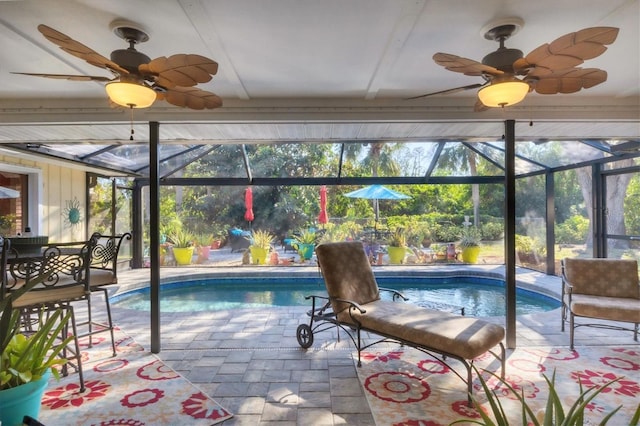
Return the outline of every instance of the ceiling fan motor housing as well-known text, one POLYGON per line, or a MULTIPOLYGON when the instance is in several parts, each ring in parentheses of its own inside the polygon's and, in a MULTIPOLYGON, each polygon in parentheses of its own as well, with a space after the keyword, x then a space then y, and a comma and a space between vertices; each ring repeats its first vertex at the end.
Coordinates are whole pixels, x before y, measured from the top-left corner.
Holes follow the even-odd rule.
POLYGON ((520 49, 504 48, 499 48, 499 49, 485 56, 482 61, 483 64, 496 68, 506 73, 514 73, 513 65, 515 61, 523 57, 523 53, 520 49))
POLYGON ((139 65, 146 64, 150 62, 150 58, 146 55, 132 48, 122 49, 115 50, 111 53, 110 57, 112 61, 116 63, 128 71, 132 73, 137 74, 139 65))

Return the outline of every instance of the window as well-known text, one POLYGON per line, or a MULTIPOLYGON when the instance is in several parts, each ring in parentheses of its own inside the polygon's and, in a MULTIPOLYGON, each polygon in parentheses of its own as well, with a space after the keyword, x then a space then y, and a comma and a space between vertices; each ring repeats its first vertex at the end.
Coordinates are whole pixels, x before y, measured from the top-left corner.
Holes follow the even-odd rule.
POLYGON ((0 172, 0 234, 5 235, 15 235, 23 231, 28 224, 28 217, 25 216, 28 211, 28 204, 26 195, 27 189, 28 175, 9 172, 0 172))

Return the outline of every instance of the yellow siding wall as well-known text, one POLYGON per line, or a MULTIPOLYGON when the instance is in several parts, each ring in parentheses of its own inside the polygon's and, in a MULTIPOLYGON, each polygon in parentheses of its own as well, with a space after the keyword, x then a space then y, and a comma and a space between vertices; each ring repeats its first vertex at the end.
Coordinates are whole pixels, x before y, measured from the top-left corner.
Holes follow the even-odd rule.
MULTIPOLYGON (((2 167, 2 163, 16 165, 41 170, 40 195, 40 205, 38 209, 41 213, 40 222, 40 235, 49 235, 49 242, 66 242, 86 239, 85 227, 86 219, 85 198, 86 192, 85 188, 86 180, 84 171, 75 169, 7 156, 0 156, 0 171, 2 167), (79 203, 81 215, 81 220, 79 225, 72 227, 64 220, 68 203, 75 200, 79 203)), ((37 208, 31 204, 30 209, 37 208)))

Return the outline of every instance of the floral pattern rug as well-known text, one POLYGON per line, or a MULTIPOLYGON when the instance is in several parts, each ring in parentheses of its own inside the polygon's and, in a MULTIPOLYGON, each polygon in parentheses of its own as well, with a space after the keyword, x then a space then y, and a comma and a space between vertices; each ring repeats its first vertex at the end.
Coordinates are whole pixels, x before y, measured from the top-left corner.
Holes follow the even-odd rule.
POLYGON ((87 347, 88 339, 82 339, 83 367, 86 391, 78 393, 80 387, 77 373, 73 372, 59 381, 52 377, 43 397, 39 421, 47 425, 124 425, 131 426, 154 425, 213 425, 232 417, 230 413, 198 388, 166 365, 154 355, 147 351, 119 329, 116 333, 116 357, 112 356, 110 339, 94 336, 92 349, 87 347))
MULTIPOLYGON (((606 415, 618 407, 623 406, 608 423, 612 425, 627 425, 640 401, 640 346, 623 347, 579 347, 574 350, 567 348, 520 348, 507 352, 506 373, 505 380, 519 392, 524 392, 524 397, 539 419, 544 410, 549 389, 543 375, 551 379, 555 371, 556 388, 566 412, 580 393, 580 382, 585 390, 618 378, 619 380, 607 388, 588 404, 585 413, 585 424, 596 424, 606 415)), ((449 367, 423 353, 411 348, 399 347, 395 349, 384 348, 381 352, 366 351, 362 352, 362 367, 356 368, 377 425, 401 425, 430 426, 447 425, 456 420, 481 420, 478 412, 467 405, 466 384, 449 369, 454 368, 466 378, 466 371, 460 362, 448 358, 449 367)), ((521 424, 521 406, 513 394, 498 380, 486 371, 494 372, 499 375, 499 364, 492 355, 488 354, 474 361, 489 385, 498 396, 512 424, 521 424)), ((474 372, 473 394, 488 414, 488 401, 474 372)))

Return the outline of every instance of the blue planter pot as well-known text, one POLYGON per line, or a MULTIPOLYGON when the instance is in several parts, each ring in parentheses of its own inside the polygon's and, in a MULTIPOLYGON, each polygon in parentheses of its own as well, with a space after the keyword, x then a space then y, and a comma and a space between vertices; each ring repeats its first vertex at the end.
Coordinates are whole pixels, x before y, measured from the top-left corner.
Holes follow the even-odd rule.
POLYGON ((313 255, 314 250, 315 246, 314 244, 298 244, 298 250, 301 257, 305 260, 310 260, 313 255))
POLYGON ((2 426, 11 426, 22 425, 22 420, 25 415, 31 416, 32 418, 37 419, 40 411, 41 401, 51 373, 47 371, 40 380, 32 382, 13 388, 0 391, 0 420, 2 426))

